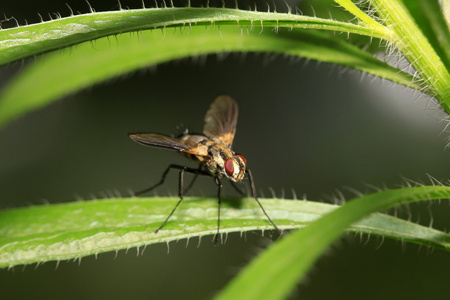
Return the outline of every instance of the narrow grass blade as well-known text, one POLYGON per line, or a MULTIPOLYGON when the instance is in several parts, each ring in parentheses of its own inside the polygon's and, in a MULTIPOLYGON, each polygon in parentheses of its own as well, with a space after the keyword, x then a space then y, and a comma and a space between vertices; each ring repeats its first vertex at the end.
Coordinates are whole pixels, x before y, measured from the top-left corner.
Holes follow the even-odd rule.
POLYGON ((418 0, 416 1, 404 1, 405 5, 420 29, 441 59, 445 65, 447 69, 450 69, 450 31, 440 6, 438 0, 418 0))
MULTIPOLYGON (((373 0, 371 3, 386 26, 391 29, 394 41, 392 45, 396 47, 409 61, 421 77, 427 84, 448 114, 450 111, 450 73, 444 62, 447 56, 445 54, 443 61, 437 53, 424 34, 430 32, 421 30, 415 20, 410 14, 403 1, 399 0, 373 0)), ((436 20, 428 20, 430 24, 436 20)))
MULTIPOLYGON (((151 244, 211 235, 217 231, 217 198, 186 198, 170 221, 158 234, 154 233, 174 206, 178 199, 174 198, 134 198, 110 199, 38 206, 0 211, 0 267, 12 267, 16 265, 71 259, 104 252, 143 246, 151 244)), ((450 249, 450 241, 448 235, 440 231, 382 214, 375 214, 349 228, 347 230, 399 239, 443 249, 450 249)), ((280 228, 287 229, 302 228, 324 215, 336 210, 339 206, 316 202, 304 201, 263 199, 261 201, 267 212, 280 228)), ((225 199, 222 205, 221 216, 221 233, 236 232, 255 230, 274 230, 252 198, 225 199)))
POLYGON ((302 28, 328 30, 360 34, 376 38, 387 38, 386 33, 390 32, 380 25, 374 27, 342 22, 326 19, 290 14, 260 12, 221 8, 174 8, 125 10, 76 15, 51 21, 8 29, 0 31, 0 66, 27 57, 87 41, 125 32, 153 29, 164 29, 170 27, 218 26, 223 25, 255 26, 277 28, 302 28))
POLYGON ((86 43, 46 56, 25 70, 6 87, 0 97, 0 126, 16 117, 29 111, 43 106, 62 97, 111 78, 157 64, 190 56, 195 56, 221 52, 269 52, 309 58, 347 66, 418 89, 422 88, 411 75, 394 68, 356 47, 346 42, 322 32, 308 31, 299 31, 293 32, 286 30, 275 32, 268 30, 262 31, 242 29, 238 27, 214 28, 194 28, 190 29, 186 27, 184 32, 175 29, 144 31, 135 35, 125 34, 116 37, 99 39, 94 44, 86 43))
MULTIPOLYGON (((254 260, 237 276, 233 280, 216 299, 285 299, 296 284, 303 278, 316 260, 326 249, 336 239, 352 224, 374 212, 392 207, 400 204, 431 199, 450 198, 450 187, 433 187, 418 187, 384 191, 354 199, 340 208, 333 211, 301 230, 294 232, 285 238, 274 244, 254 260)), ((438 238, 449 242, 450 235, 445 234, 438 238)))

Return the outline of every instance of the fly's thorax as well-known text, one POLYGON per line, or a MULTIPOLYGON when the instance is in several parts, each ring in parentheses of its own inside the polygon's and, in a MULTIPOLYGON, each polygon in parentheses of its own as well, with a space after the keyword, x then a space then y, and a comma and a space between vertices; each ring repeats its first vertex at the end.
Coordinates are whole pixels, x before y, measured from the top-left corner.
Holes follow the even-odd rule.
POLYGON ((211 141, 208 148, 209 159, 205 163, 209 172, 215 176, 222 177, 226 177, 231 180, 235 182, 239 182, 243 180, 245 174, 246 166, 246 161, 242 155, 237 155, 226 145, 222 143, 218 143, 211 141))
POLYGON ((179 137, 181 142, 190 148, 186 151, 181 151, 185 156, 199 163, 204 163, 207 159, 207 154, 208 148, 207 144, 210 139, 202 135, 193 135, 185 134, 179 137))

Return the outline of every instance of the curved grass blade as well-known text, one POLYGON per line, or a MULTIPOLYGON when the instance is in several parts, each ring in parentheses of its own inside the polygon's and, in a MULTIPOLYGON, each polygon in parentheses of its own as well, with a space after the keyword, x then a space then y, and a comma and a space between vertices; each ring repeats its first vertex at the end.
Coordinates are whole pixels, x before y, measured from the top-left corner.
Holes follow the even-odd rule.
POLYGON ((313 31, 294 31, 282 30, 277 33, 267 30, 262 32, 238 27, 211 28, 186 28, 184 33, 175 29, 163 31, 144 31, 135 35, 125 34, 110 39, 105 38, 95 41, 94 45, 85 43, 69 49, 47 55, 24 71, 7 86, 0 97, 0 126, 30 110, 41 107, 59 98, 119 75, 168 61, 190 56, 206 55, 211 53, 239 51, 250 52, 271 52, 309 58, 351 67, 417 89, 422 88, 411 75, 394 68, 356 47, 346 42, 321 32, 313 31))
POLYGON ((87 41, 121 33, 141 30, 174 27, 183 27, 221 25, 231 25, 285 28, 300 28, 317 29, 359 34, 377 38, 389 38, 389 31, 381 25, 369 24, 372 26, 363 26, 349 23, 292 14, 259 12, 220 8, 174 8, 125 10, 75 15, 60 19, 0 31, 0 66, 24 58, 87 41))
MULTIPOLYGON (((432 199, 450 198, 450 187, 438 186, 431 187, 418 187, 384 191, 354 199, 338 209, 331 212, 305 228, 295 232, 274 244, 254 260, 237 276, 231 282, 216 299, 285 299, 295 285, 304 277, 315 261, 327 248, 335 240, 351 225, 372 213, 401 204, 432 199)), ((450 241, 450 235, 444 233, 438 239, 448 242, 450 241)))
MULTIPOLYGON (((157 235, 153 231, 160 226, 178 199, 174 198, 133 198, 111 199, 48 205, 0 211, 0 267, 12 267, 16 265, 80 258, 89 255, 151 244, 211 235, 216 232, 217 220, 217 200, 212 198, 186 198, 171 220, 157 235)), ((366 219, 350 227, 349 230, 399 239, 421 244, 449 250, 450 246, 449 236, 440 231, 382 214, 374 214, 366 219)), ((279 227, 285 229, 301 228, 321 217, 337 209, 337 205, 305 201, 263 199, 262 202, 266 210, 279 227)), ((255 230, 274 230, 252 198, 243 199, 224 199, 221 212, 221 233, 236 232, 255 230)))
POLYGON ((416 1, 405 1, 403 2, 414 19, 418 26, 443 62, 447 69, 450 69, 450 31, 442 12, 438 0, 418 0, 416 1))
MULTIPOLYGON (((393 43, 407 59, 428 85, 447 113, 450 113, 450 73, 440 56, 435 51, 435 50, 417 24, 401 0, 373 0, 371 3, 386 26, 392 30, 394 40, 393 43)), ((444 62, 446 57, 444 55, 444 62)))

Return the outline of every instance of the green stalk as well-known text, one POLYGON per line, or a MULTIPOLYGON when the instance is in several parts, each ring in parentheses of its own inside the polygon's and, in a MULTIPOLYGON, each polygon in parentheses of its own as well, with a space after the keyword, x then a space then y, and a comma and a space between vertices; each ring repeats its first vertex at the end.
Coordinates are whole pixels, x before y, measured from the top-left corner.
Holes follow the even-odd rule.
POLYGON ((414 67, 442 105, 445 110, 450 114, 450 75, 445 66, 411 16, 401 1, 397 0, 373 0, 372 3, 383 20, 385 25, 392 31, 395 37, 395 45, 409 61, 414 67))
POLYGON ((384 32, 386 37, 387 36, 391 36, 391 32, 385 27, 381 24, 365 13, 351 1, 349 0, 335 0, 335 2, 342 6, 344 8, 370 27, 376 28, 379 30, 384 32))

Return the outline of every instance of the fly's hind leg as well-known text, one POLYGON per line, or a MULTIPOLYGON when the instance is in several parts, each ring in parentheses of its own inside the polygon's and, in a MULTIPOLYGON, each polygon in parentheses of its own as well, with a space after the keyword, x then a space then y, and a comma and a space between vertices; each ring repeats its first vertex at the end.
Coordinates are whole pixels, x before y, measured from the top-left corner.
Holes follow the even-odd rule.
POLYGON ((198 175, 208 175, 209 177, 209 173, 205 172, 206 171, 201 170, 201 167, 198 169, 189 168, 184 166, 174 164, 170 164, 167 168, 163 173, 163 174, 160 181, 154 185, 148 188, 134 193, 137 196, 147 193, 153 190, 161 185, 165 182, 166 177, 171 169, 177 169, 181 171, 182 169, 188 172, 195 174, 195 176, 193 180, 189 185, 185 192, 187 192, 192 186, 195 180, 198 175))
MULTIPOLYGON (((182 193, 187 194, 187 192, 191 189, 195 182, 198 177, 199 173, 195 173, 195 174, 191 181, 187 187, 184 191, 184 192, 182 193)), ((198 172, 202 172, 202 166, 200 163, 198 170, 198 172)))

